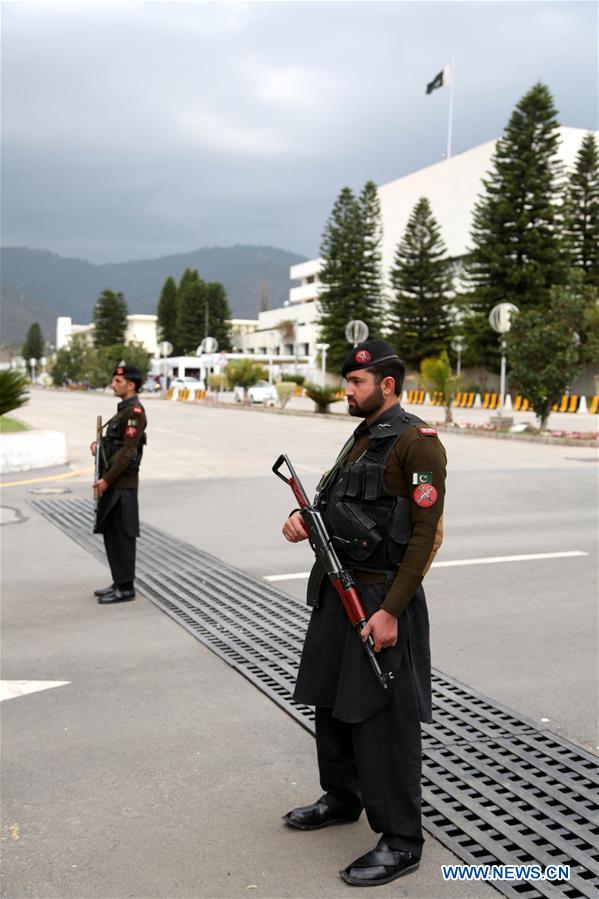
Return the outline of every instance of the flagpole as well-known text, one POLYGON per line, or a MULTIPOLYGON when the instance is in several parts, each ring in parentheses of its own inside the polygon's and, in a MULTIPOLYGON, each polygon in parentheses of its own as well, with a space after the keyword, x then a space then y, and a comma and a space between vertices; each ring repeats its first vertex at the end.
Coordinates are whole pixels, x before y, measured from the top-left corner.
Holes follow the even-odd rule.
POLYGON ((447 142, 446 157, 447 159, 451 158, 452 150, 453 111, 454 72, 454 57, 452 56, 449 68, 450 68, 449 85, 449 103, 448 126, 447 142))

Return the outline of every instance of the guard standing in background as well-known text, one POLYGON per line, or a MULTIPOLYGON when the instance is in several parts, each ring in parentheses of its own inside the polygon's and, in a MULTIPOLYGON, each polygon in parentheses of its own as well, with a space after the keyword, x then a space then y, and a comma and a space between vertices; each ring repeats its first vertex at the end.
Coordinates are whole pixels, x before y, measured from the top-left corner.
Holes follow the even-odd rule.
MULTIPOLYGON (((405 368, 391 344, 375 338, 356 346, 345 359, 341 374, 347 379, 346 396, 350 415, 363 418, 333 466, 319 482, 315 503, 324 516, 337 554, 356 579, 368 621, 360 636, 364 639, 371 633, 382 670, 394 673, 386 691, 378 683, 340 601, 318 561, 314 565, 308 585, 308 603, 313 609, 305 640, 294 697, 297 703, 315 706, 316 743, 320 780, 324 795, 313 804, 291 810, 284 818, 289 826, 306 831, 357 820, 364 808, 372 830, 381 835, 375 848, 339 872, 350 885, 369 886, 387 883, 417 868, 422 851, 421 804, 421 721, 431 722, 432 710, 428 612, 421 583, 442 540, 442 514, 445 491, 446 454, 435 430, 399 405, 405 368)), ((283 525, 283 534, 291 543, 307 539, 300 512, 295 510, 283 525)))
POLYGON ((120 364, 114 370, 111 386, 115 396, 120 399, 116 413, 106 425, 106 432, 99 447, 95 442, 90 446, 93 456, 99 451, 102 457, 101 478, 94 483, 99 499, 94 533, 102 533, 113 581, 110 586, 94 591, 99 603, 106 604, 133 600, 135 596, 135 571, 136 539, 139 535, 138 493, 139 469, 146 440, 146 418, 145 411, 137 395, 142 383, 141 371, 134 367, 120 364))

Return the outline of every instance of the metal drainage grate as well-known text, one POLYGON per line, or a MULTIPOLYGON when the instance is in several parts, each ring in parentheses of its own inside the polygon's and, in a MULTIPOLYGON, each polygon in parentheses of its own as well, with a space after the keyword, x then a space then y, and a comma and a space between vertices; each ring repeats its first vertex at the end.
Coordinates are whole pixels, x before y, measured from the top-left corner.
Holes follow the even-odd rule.
MULTIPOLYGON (((466 863, 484 865, 511 864, 570 865, 570 881, 492 881, 501 893, 514 897, 591 897, 599 895, 599 867, 597 810, 598 764, 594 756, 476 693, 436 670, 433 674, 434 724, 423 726, 423 813, 426 829, 466 863)), ((313 709, 293 702, 292 695, 309 610, 278 590, 147 524, 138 543, 137 583, 141 592, 313 733, 313 709)), ((77 542, 103 561, 105 555, 101 537, 92 534, 92 507, 90 502, 71 500, 32 500, 30 504, 77 542)))

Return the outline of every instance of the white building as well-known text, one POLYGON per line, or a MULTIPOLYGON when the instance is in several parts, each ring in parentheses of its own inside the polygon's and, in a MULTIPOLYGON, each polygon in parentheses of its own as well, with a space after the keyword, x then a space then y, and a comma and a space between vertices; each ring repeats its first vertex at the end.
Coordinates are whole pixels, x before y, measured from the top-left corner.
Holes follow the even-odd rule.
MULTIPOLYGON (((157 316, 153 314, 143 314, 138 313, 128 315, 125 336, 125 342, 137 342, 142 344, 146 350, 154 356, 158 356, 157 331, 157 316)), ((61 315, 57 319, 56 334, 56 349, 58 350, 68 346, 72 337, 81 334, 85 335, 87 341, 91 344, 93 340, 94 324, 80 325, 74 324, 71 317, 61 315)))
MULTIPOLYGON (((483 189, 482 179, 490 172, 496 144, 493 140, 380 186, 378 192, 381 208, 383 230, 382 251, 383 272, 386 286, 389 291, 389 276, 397 246, 404 234, 412 210, 421 197, 426 196, 441 230, 442 237, 452 258, 457 261, 468 252, 475 204, 483 189)), ((307 355, 314 359, 317 353, 319 304, 318 297, 322 286, 319 280, 320 258, 290 267, 290 279, 301 283, 290 288, 289 300, 284 306, 260 313, 254 330, 244 336, 242 348, 247 351, 261 351, 280 342, 278 323, 291 320, 297 324, 297 340, 307 355)), ((565 127, 560 129, 561 142, 558 155, 567 170, 573 167, 585 130, 565 127)))

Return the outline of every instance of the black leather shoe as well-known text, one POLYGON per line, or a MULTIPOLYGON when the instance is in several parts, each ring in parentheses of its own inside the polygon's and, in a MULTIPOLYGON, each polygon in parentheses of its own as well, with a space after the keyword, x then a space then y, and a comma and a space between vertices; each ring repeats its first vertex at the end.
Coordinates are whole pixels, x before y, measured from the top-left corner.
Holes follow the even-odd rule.
POLYGON ((135 599, 135 590, 122 590, 115 588, 108 593, 107 593, 98 597, 98 602, 101 604, 105 604, 129 601, 135 599))
POLYGON ((106 595, 112 592, 116 589, 115 584, 111 584, 110 586, 103 588, 96 589, 93 594, 97 597, 106 595))
POLYGON ((339 873, 347 883, 358 886, 373 886, 386 884, 417 869, 420 862, 419 857, 411 853, 390 848, 382 837, 373 850, 360 857, 339 873))
POLYGON ((282 817, 289 826, 303 830, 313 830, 337 824, 351 823, 357 821, 361 813, 361 808, 356 812, 349 809, 329 795, 325 794, 313 804, 303 807, 295 808, 282 817))

